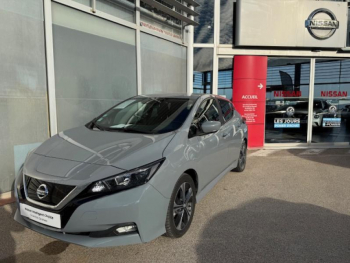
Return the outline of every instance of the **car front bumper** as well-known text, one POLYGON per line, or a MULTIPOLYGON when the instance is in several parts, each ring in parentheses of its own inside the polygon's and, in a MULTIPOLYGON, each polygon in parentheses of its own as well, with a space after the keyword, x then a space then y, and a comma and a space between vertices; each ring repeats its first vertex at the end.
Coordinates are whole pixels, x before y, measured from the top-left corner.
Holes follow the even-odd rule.
MULTIPOLYGON (((20 209, 17 209, 15 216, 15 220, 24 226, 35 231, 50 237, 64 241, 88 247, 103 247, 116 246, 148 242, 165 233, 165 227, 166 215, 169 203, 169 199, 166 198, 161 194, 150 184, 145 185, 114 194, 102 197, 83 203, 76 208, 69 218, 65 225, 60 229, 53 228, 36 222, 28 218, 24 217, 20 214, 20 209), (91 237, 88 233, 103 231, 110 229, 119 224, 125 223, 135 223, 139 231, 128 234, 110 237, 91 237)), ((17 203, 19 208, 19 203, 25 201, 26 205, 31 205, 30 201, 22 200, 17 195, 17 203)), ((46 211, 45 207, 32 206, 46 211)))

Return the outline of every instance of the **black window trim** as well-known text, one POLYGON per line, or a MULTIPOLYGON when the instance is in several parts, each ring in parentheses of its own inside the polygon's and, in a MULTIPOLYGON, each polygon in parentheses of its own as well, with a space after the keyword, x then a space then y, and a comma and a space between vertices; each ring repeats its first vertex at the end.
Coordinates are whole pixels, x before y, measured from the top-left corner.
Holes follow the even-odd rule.
MULTIPOLYGON (((198 109, 202 104, 208 100, 213 99, 216 103, 217 108, 218 106, 219 118, 221 125, 224 125, 225 123, 223 116, 222 117, 221 107, 216 96, 211 96, 207 98, 206 98, 202 101, 201 101, 199 105, 195 111, 195 115, 196 114, 198 109)), ((208 134, 201 134, 190 137, 190 129, 188 133, 188 139, 193 138, 201 136, 204 136, 208 134)), ((193 121, 195 117, 196 116, 194 116, 191 121, 191 126, 193 122, 193 121)))
POLYGON ((222 125, 223 125, 231 120, 232 120, 232 119, 235 115, 235 108, 232 102, 229 100, 223 97, 221 98, 216 97, 217 101, 218 106, 219 104, 220 110, 220 114, 222 121, 222 125), (222 100, 227 102, 231 105, 233 110, 233 114, 231 118, 230 119, 226 121, 222 113, 222 110, 219 100, 222 100))

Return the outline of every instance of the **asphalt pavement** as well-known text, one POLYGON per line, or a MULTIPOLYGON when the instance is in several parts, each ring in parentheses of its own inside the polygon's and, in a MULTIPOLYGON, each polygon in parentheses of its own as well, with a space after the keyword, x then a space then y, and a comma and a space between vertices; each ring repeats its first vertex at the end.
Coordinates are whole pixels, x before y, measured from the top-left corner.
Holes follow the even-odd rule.
POLYGON ((189 231, 183 238, 174 240, 164 237, 160 237, 150 243, 112 248, 86 248, 52 239, 24 228, 13 220, 15 205, 0 206, 0 262, 44 262, 48 263, 63 262, 204 262, 350 262, 350 149, 304 150, 266 150, 250 151, 246 170, 242 173, 228 173, 197 206, 193 222, 189 231))

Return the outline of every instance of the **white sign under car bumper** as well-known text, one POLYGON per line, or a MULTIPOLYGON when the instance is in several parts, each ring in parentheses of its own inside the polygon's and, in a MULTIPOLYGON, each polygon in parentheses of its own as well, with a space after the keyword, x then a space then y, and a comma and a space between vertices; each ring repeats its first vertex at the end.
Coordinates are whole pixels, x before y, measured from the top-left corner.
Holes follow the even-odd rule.
POLYGON ((56 228, 61 228, 61 218, 59 214, 57 214, 49 212, 29 206, 21 203, 20 206, 20 213, 21 215, 30 219, 36 222, 56 228))

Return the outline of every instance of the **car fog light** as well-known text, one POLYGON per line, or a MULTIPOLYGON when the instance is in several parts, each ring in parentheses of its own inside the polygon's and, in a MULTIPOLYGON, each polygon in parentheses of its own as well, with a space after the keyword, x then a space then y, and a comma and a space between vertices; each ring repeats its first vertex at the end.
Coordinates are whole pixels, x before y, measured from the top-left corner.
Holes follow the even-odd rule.
POLYGON ((128 233, 129 232, 133 232, 137 230, 137 228, 135 224, 134 225, 130 225, 116 228, 116 232, 120 234, 128 233))

